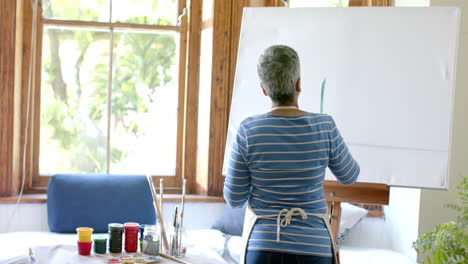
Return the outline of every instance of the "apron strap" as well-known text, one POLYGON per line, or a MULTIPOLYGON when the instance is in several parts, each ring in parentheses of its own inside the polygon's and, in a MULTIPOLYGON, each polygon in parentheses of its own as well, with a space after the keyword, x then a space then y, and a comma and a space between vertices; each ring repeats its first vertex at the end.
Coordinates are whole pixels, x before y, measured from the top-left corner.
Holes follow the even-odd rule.
POLYGON ((277 237, 276 242, 280 242, 280 239, 281 227, 287 227, 291 222, 291 218, 294 216, 301 216, 303 220, 307 220, 307 215, 303 209, 299 208, 292 208, 291 210, 285 209, 283 209, 278 213, 277 218, 277 237))

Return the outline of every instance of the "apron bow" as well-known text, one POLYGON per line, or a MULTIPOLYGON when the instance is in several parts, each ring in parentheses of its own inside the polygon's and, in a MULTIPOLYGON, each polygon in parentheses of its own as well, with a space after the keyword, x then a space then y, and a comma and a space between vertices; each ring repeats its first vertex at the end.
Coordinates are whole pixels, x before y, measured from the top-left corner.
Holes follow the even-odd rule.
POLYGON ((290 210, 286 209, 282 209, 278 214, 277 219, 277 237, 276 242, 280 242, 280 237, 281 227, 287 227, 291 222, 291 218, 294 216, 301 216, 303 220, 307 220, 307 215, 303 209, 299 208, 293 208, 290 210), (285 216, 284 217, 284 218, 281 217, 285 216))

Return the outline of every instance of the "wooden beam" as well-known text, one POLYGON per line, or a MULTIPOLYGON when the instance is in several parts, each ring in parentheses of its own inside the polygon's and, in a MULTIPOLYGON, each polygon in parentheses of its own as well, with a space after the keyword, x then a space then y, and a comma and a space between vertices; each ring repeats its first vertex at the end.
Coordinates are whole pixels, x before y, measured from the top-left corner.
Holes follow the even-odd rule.
POLYGON ((341 217, 341 202, 331 202, 327 201, 327 205, 328 211, 330 215, 330 223, 332 231, 332 235, 336 243, 338 242, 339 232, 339 228, 341 217))
POLYGON ((393 6, 393 0, 373 0, 372 2, 372 6, 393 6))
POLYGON ((223 183, 223 178, 221 174, 224 155, 225 142, 227 133, 229 111, 229 96, 231 47, 231 13, 233 4, 233 0, 214 0, 213 25, 213 47, 212 70, 211 110, 210 117, 210 141, 209 148, 207 184, 207 195, 222 195, 223 183))
POLYGON ((187 180, 187 193, 195 193, 196 187, 197 153, 198 127, 198 103, 199 89, 200 67, 201 38, 202 16, 202 0, 191 0, 188 15, 188 28, 188 56, 186 86, 185 120, 184 145, 184 158, 185 162, 183 175, 187 180))
POLYGON ((99 22, 89 21, 67 20, 43 19, 43 24, 48 25, 69 26, 73 27, 86 28, 94 28, 101 27, 106 29, 111 28, 127 29, 132 30, 130 29, 149 30, 174 31, 179 32, 183 30, 183 26, 167 25, 162 25, 140 24, 129 23, 115 22, 99 22))
MULTIPOLYGON (((21 61, 25 66, 22 72, 21 93, 22 102, 21 105, 21 112, 20 145, 22 146, 20 158, 20 163, 26 162, 25 167, 21 167, 21 175, 25 174, 25 181, 26 179, 25 189, 28 190, 32 184, 31 178, 32 174, 32 158, 33 144, 30 136, 32 132, 31 119, 34 118, 30 115, 28 127, 29 132, 26 132, 26 119, 28 110, 28 87, 31 69, 34 73, 34 64, 31 60, 31 54, 35 48, 31 48, 32 30, 32 10, 30 4, 25 4, 22 9, 23 17, 23 28, 22 49, 23 49, 21 61), (26 141, 26 137, 28 137, 28 144, 24 148, 26 141), (25 156, 23 156, 24 152, 26 150, 25 156), (26 161, 23 160, 24 157, 26 161)), ((31 104, 29 113, 32 113, 33 106, 31 104)), ((31 97, 31 103, 34 102, 32 95, 31 97)), ((31 83, 35 83, 33 79, 31 83)))
POLYGON ((0 196, 6 196, 10 195, 14 192, 12 183, 13 177, 13 152, 14 144, 15 92, 15 68, 16 14, 17 0, 2 0, 0 3, 0 89, 0 168, 0 196))
POLYGON ((335 181, 324 181, 324 194, 327 201, 334 202, 344 202, 357 203, 372 204, 389 205, 389 188, 386 184, 363 183, 356 183, 352 185, 348 186, 342 185, 335 181))
POLYGON ((230 55, 230 73, 229 77, 228 98, 228 113, 230 110, 231 101, 234 83, 236 69, 237 57, 240 35, 241 25, 243 13, 243 8, 250 5, 263 4, 263 0, 261 3, 257 3, 260 1, 256 1, 250 0, 251 1, 243 0, 233 1, 232 15, 231 24, 231 37, 230 42, 231 40, 230 55))
POLYGON ((12 194, 14 195, 18 194, 21 188, 21 181, 22 179, 21 174, 23 165, 21 162, 23 149, 21 143, 21 130, 22 117, 21 106, 23 101, 21 92, 22 88, 22 82, 23 66, 22 62, 23 46, 22 47, 23 39, 23 0, 18 0, 16 5, 15 46, 15 67, 14 88, 15 92, 14 97, 14 129, 13 146, 12 185, 12 194))

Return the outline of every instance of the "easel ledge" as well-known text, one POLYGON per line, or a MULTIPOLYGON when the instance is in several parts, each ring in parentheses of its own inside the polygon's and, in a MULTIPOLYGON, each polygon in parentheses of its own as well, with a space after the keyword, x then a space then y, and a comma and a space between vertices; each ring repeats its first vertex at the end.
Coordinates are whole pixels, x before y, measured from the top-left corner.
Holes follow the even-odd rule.
POLYGON ((342 202, 359 203, 370 204, 389 205, 389 189, 388 185, 383 184, 369 183, 357 183, 348 186, 340 184, 336 181, 325 180, 324 183, 324 189, 325 199, 329 202, 342 202))

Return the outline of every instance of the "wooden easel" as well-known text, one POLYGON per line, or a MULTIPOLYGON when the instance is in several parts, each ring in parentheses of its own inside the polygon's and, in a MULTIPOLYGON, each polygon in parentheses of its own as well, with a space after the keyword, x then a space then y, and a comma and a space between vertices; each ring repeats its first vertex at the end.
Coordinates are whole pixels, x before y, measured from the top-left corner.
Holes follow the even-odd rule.
POLYGON ((364 183, 358 183, 348 186, 342 185, 335 181, 324 181, 324 193, 328 208, 331 215, 331 223, 333 235, 337 240, 341 214, 341 202, 358 203, 368 204, 389 205, 389 188, 386 184, 364 183))
POLYGON ((341 202, 345 202, 366 204, 389 205, 389 188, 386 184, 364 183, 358 183, 348 186, 342 185, 335 181, 328 181, 328 180, 324 182, 324 193, 328 209, 331 215, 331 222, 332 234, 334 237, 335 241, 338 241, 339 228, 341 215, 341 202))

